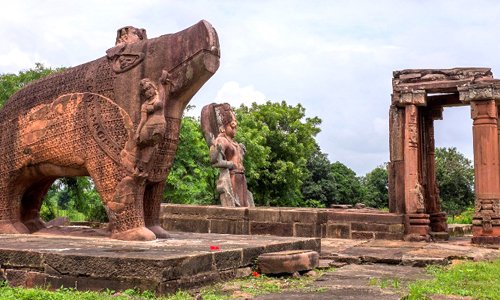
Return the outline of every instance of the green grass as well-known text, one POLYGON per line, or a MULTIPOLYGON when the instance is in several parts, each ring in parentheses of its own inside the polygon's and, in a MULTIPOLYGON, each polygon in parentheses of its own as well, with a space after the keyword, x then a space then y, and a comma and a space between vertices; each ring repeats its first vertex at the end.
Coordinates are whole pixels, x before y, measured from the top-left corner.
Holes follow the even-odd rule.
POLYGON ((10 287, 5 284, 0 282, 0 299, 5 300, 88 300, 131 300, 135 297, 148 300, 152 299, 167 300, 186 300, 193 299, 189 293, 181 291, 167 297, 157 298, 154 293, 150 291, 142 292, 130 289, 120 293, 109 290, 104 292, 84 291, 76 291, 75 289, 61 288, 54 291, 50 291, 41 287, 33 289, 27 289, 19 287, 10 287))
POLYGON ((500 259, 493 262, 466 262, 453 266, 431 266, 427 268, 427 272, 435 278, 428 280, 419 280, 408 285, 409 295, 404 298, 408 300, 419 299, 427 299, 428 295, 433 294, 445 294, 463 296, 471 296, 480 299, 500 299, 500 259))
MULTIPOLYGON (((184 291, 179 291, 175 294, 163 297, 156 297, 153 291, 141 292, 137 290, 129 290, 119 293, 109 290, 104 292, 76 291, 75 289, 61 288, 55 291, 49 291, 43 288, 28 289, 16 287, 10 287, 0 281, 0 299, 15 300, 19 299, 24 300, 99 300, 130 300, 134 297, 150 300, 156 299, 161 300, 190 300, 194 299, 193 293, 189 293, 184 291)), ((290 289, 304 288, 303 293, 321 291, 325 289, 319 288, 305 288, 305 286, 315 280, 317 277, 303 277, 296 279, 289 277, 269 277, 261 274, 259 277, 251 276, 241 279, 216 284, 205 288, 199 292, 203 297, 204 300, 213 300, 232 299, 234 291, 238 291, 253 295, 280 292, 290 289)), ((336 268, 331 268, 326 270, 316 271, 320 275, 326 272, 332 271, 336 268)))

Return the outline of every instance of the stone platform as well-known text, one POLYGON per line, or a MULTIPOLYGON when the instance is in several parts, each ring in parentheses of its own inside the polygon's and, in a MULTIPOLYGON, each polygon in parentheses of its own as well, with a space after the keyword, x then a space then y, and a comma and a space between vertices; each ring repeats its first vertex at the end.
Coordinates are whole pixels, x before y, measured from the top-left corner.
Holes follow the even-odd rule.
POLYGON ((310 237, 356 239, 397 240, 402 240, 404 236, 404 230, 403 215, 391 213, 374 209, 332 209, 310 208, 272 207, 226 207, 207 205, 168 204, 162 203, 160 217, 162 227, 168 231, 196 232, 201 233, 217 233, 247 235, 266 235, 298 237, 310 237))
MULTIPOLYGON (((108 289, 118 291, 137 287, 146 290, 154 290, 161 294, 171 293, 179 289, 191 289, 214 282, 247 276, 251 273, 251 267, 259 254, 288 250, 312 250, 320 252, 321 243, 319 238, 309 238, 258 236, 252 236, 171 232, 171 238, 147 242, 119 241, 100 236, 86 237, 74 237, 59 235, 51 235, 49 231, 44 235, 0 235, 0 280, 8 280, 9 285, 29 287, 40 286, 49 286, 52 290, 62 286, 69 288, 73 287, 79 290, 93 290, 108 289)), ((74 233, 78 229, 70 229, 74 233)))

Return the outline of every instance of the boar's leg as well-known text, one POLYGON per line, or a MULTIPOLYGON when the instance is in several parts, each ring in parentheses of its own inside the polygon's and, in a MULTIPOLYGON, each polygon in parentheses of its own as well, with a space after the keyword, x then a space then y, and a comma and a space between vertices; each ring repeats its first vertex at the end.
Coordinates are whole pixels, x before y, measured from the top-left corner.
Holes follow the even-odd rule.
POLYGON ((26 190, 22 198, 21 203, 21 221, 28 229, 32 233, 46 227, 45 223, 41 220, 40 215, 40 211, 43 201, 43 199, 46 194, 55 180, 55 178, 48 178, 34 184, 26 190))
POLYGON ((157 237, 150 230, 145 227, 143 207, 143 197, 145 185, 144 179, 134 178, 127 176, 126 170, 105 153, 96 148, 98 152, 94 153, 88 157, 85 166, 94 183, 103 203, 110 221, 109 226, 111 233, 111 238, 123 240, 131 240, 144 241, 153 240, 157 237))
POLYGON ((5 234, 26 234, 30 232, 21 221, 21 193, 26 189, 20 183, 5 177, 0 180, 0 233, 5 234))
POLYGON ((147 185, 145 190, 144 197, 144 215, 145 223, 146 227, 150 230, 155 234, 157 238, 168 238, 169 236, 167 232, 160 226, 160 219, 159 217, 163 194, 165 187, 167 181, 164 180, 160 182, 147 185))

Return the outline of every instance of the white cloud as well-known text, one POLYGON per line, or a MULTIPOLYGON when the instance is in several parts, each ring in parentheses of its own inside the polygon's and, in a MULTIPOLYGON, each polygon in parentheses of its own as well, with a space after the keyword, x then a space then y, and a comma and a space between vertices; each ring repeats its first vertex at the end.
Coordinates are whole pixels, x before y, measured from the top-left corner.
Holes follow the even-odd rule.
POLYGON ((266 99, 265 95, 259 91, 255 90, 253 84, 245 87, 240 87, 240 83, 233 81, 224 83, 222 87, 217 93, 215 100, 215 102, 220 103, 226 102, 237 108, 240 104, 244 104, 249 107, 253 103, 261 104, 265 103, 266 99))

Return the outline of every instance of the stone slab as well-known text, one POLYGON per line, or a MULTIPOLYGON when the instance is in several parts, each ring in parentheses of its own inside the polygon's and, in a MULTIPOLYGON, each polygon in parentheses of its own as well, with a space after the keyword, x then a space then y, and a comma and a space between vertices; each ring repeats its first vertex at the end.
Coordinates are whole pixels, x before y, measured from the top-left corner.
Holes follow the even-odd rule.
POLYGON ((258 295, 254 299, 264 300, 279 299, 312 299, 310 300, 336 299, 399 299, 404 295, 405 291, 391 289, 390 285, 396 278, 401 286, 406 282, 418 279, 426 279, 431 278, 425 274, 425 270, 411 267, 384 265, 348 265, 334 271, 326 273, 303 289, 289 291, 281 293, 275 293, 264 295, 258 295), (380 288, 380 283, 383 279, 390 283, 388 288, 380 288), (370 283, 375 281, 375 285, 370 283))
POLYGON ((380 240, 352 240, 325 238, 322 239, 322 250, 320 254, 320 259, 326 259, 349 264, 372 263, 395 264, 400 264, 408 266, 422 267, 433 264, 444 265, 456 260, 491 261, 500 258, 500 250, 480 247, 471 243, 471 238, 461 237, 451 237, 449 241, 441 242, 416 242, 402 241, 380 240))
POLYGON ((233 279, 245 269, 252 265, 258 256, 265 253, 289 250, 307 250, 320 251, 320 239, 308 238, 257 236, 171 232, 171 238, 145 242, 118 241, 105 237, 74 237, 57 235, 0 235, 0 269, 10 284, 31 287, 49 284, 51 289, 55 289, 63 285, 68 288, 72 287, 85 290, 96 290, 107 288, 118 291, 137 287, 142 289, 155 290, 160 293, 170 293, 180 288, 193 288, 218 281, 233 279))

